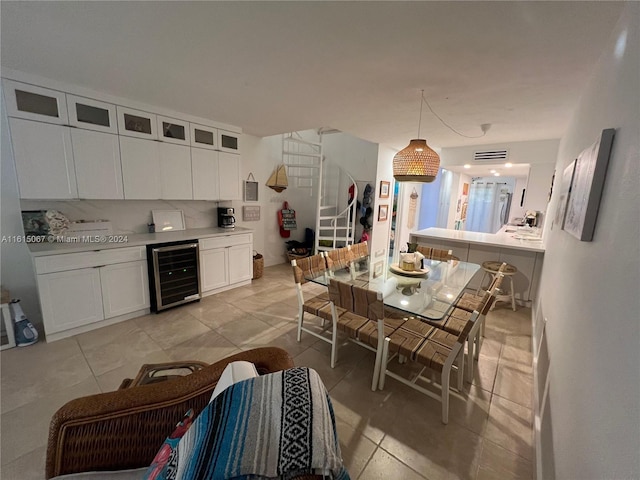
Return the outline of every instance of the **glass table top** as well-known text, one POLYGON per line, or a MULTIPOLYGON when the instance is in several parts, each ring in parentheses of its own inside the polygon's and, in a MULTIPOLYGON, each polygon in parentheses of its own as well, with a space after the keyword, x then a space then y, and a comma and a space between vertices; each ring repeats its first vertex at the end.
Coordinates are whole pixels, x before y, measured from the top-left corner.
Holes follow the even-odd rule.
POLYGON ((422 271, 404 272, 396 265, 374 260, 366 257, 345 267, 332 269, 318 274, 305 276, 306 280, 327 286, 331 278, 368 289, 382 292, 385 305, 405 312, 409 315, 427 318, 431 320, 442 320, 452 308, 473 277, 480 269, 480 265, 456 260, 444 261, 424 259, 422 271))

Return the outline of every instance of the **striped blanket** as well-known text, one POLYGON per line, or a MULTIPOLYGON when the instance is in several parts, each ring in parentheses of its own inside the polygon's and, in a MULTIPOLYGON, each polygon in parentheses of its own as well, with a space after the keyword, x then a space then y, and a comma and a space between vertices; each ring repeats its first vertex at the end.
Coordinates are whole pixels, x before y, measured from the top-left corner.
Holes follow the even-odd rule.
POLYGON ((202 412, 182 439, 169 462, 168 478, 177 480, 268 479, 288 479, 305 474, 323 474, 330 479, 349 480, 349 476, 343 465, 336 431, 334 414, 328 394, 317 372, 307 368, 295 368, 258 377, 234 384, 213 400, 202 412))

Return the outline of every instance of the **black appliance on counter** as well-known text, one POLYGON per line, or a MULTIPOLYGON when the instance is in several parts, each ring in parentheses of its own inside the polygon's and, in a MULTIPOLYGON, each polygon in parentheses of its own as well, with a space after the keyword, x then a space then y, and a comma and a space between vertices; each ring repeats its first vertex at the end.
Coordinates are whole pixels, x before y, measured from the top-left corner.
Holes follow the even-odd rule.
POLYGON ((147 245, 147 252, 149 279, 151 311, 157 313, 165 309, 189 302, 200 300, 199 245, 197 240, 181 241, 147 245))
POLYGON ((223 228, 235 228, 235 213, 234 208, 228 207, 218 207, 218 227, 223 228))

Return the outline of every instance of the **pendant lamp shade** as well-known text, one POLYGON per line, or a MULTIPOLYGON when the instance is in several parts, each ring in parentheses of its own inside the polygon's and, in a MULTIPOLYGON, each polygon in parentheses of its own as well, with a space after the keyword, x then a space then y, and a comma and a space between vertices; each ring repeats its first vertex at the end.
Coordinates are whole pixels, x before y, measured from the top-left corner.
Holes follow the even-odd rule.
POLYGON ((440 160, 439 155, 427 145, 426 140, 422 139, 412 139, 407 147, 400 151, 394 156, 393 163, 393 174, 396 181, 403 182, 418 182, 429 183, 434 181, 439 170, 440 160))

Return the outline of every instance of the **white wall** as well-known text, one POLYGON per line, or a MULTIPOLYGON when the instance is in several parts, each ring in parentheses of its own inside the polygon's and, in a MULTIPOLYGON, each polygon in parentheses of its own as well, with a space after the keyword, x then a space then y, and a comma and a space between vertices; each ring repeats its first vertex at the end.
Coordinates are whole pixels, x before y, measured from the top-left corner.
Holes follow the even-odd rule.
POLYGON ((384 261, 384 267, 386 270, 388 257, 389 237, 393 200, 394 183, 393 172, 393 157, 398 151, 380 144, 378 151, 378 159, 376 171, 375 203, 374 207, 373 230, 370 251, 374 262, 384 261), (379 181, 390 181, 390 197, 387 199, 379 199, 379 181), (379 205, 389 205, 388 216, 386 221, 377 221, 379 205))
MULTIPOLYGON (((552 420, 555 478, 560 479, 640 479, 640 294, 640 193, 640 34, 639 30, 640 4, 629 1, 611 40, 597 65, 560 145, 556 168, 559 173, 586 148, 596 140, 604 128, 617 128, 607 173, 593 242, 582 242, 555 226, 549 232, 540 289, 542 314, 547 318, 548 345, 551 360, 549 401, 552 420)), ((560 190, 555 187, 550 211, 554 213, 560 190)), ((552 478, 553 472, 542 470, 540 478, 552 478)), ((548 450, 549 444, 545 442, 542 450, 548 450)))
POLYGON ((280 194, 264 185, 276 166, 282 163, 282 136, 278 135, 264 138, 255 137, 244 134, 242 138, 243 146, 242 178, 246 179, 251 172, 258 183, 258 194, 259 202, 253 202, 235 201, 228 203, 236 209, 236 225, 254 229, 254 249, 264 255, 265 267, 286 262, 286 241, 291 240, 304 241, 305 228, 315 229, 317 189, 296 188, 294 179, 289 179, 289 187, 280 194), (288 202, 290 207, 296 211, 297 229, 292 231, 289 238, 281 238, 277 221, 277 211, 282 209, 284 200, 288 202), (254 206, 259 205, 261 209, 261 221, 251 221, 243 222, 242 217, 242 209, 244 205, 254 206))

